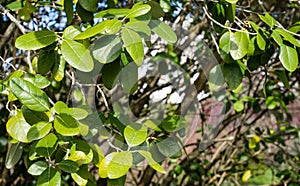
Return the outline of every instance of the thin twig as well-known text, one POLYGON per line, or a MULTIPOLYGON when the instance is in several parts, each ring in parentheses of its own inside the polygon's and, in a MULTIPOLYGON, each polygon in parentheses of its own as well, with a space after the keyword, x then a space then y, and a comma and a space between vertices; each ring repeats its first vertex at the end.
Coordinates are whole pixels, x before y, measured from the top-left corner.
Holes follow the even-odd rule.
POLYGON ((15 23, 22 33, 25 34, 26 32, 30 32, 26 29, 25 29, 23 25, 21 25, 21 24, 13 15, 9 13, 9 10, 5 9, 0 3, 0 10, 2 13, 2 14, 7 16, 11 21, 15 23))
POLYGON ((250 35, 257 35, 257 33, 254 33, 247 31, 237 29, 226 26, 220 23, 210 16, 206 8, 204 6, 203 8, 204 12, 209 19, 216 24, 221 27, 226 29, 238 32, 246 33, 250 35))

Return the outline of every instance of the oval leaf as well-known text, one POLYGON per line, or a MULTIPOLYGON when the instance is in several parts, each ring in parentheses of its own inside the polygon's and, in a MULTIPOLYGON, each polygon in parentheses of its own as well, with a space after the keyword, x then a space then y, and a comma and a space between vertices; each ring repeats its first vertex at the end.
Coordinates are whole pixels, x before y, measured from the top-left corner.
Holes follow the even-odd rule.
POLYGON ((129 125, 125 127, 124 132, 125 139, 127 143, 130 147, 135 146, 136 146, 142 143, 146 140, 147 136, 147 128, 143 126, 142 125, 139 129, 135 129, 129 125))
POLYGON ((18 142, 19 143, 12 144, 7 153, 5 162, 5 166, 8 170, 9 169, 13 168, 16 163, 21 159, 23 151, 23 147, 22 143, 18 142))
POLYGON ((57 138, 55 134, 51 133, 49 134, 38 142, 36 146, 36 152, 41 156, 46 157, 50 157, 55 150, 56 148, 58 138, 57 138))
POLYGON ((104 36, 95 41, 92 52, 94 58, 99 61, 99 62, 104 64, 109 63, 113 61, 119 56, 121 52, 122 46, 120 38, 116 35, 106 35, 108 36, 104 36))
POLYGON ((281 62, 285 69, 286 69, 291 72, 295 71, 298 65, 298 55, 296 49, 292 47, 285 45, 281 45, 280 47, 280 51, 279 58, 281 62))
POLYGON ((14 116, 9 119, 6 125, 6 128, 9 135, 15 139, 24 143, 27 143, 32 142, 27 138, 27 134, 31 126, 27 123, 21 112, 18 112, 17 115, 14 116))
POLYGON ((162 166, 158 164, 152 157, 151 153, 147 151, 142 150, 138 150, 138 151, 148 162, 150 166, 158 172, 162 173, 166 173, 166 172, 163 167, 160 167, 162 166))
POLYGON ((69 160, 64 160, 58 163, 58 167, 65 172, 72 173, 74 173, 78 171, 79 167, 79 166, 76 162, 69 160))
POLYGON ((247 53, 248 49, 249 38, 249 34, 242 32, 238 32, 232 33, 231 31, 230 36, 230 53, 233 59, 236 60, 243 58, 247 53))
POLYGON ((65 39, 62 43, 61 47, 61 51, 63 56, 70 65, 79 70, 84 72, 88 72, 92 70, 94 67, 93 59, 92 58, 90 54, 90 51, 85 48, 83 44, 77 42, 72 40, 65 39))
POLYGON ((129 169, 132 165, 133 160, 132 153, 127 151, 122 151, 124 152, 114 152, 113 151, 114 155, 108 165, 107 170, 107 174, 108 178, 112 179, 116 179, 126 175, 129 169))
POLYGON ((149 25, 152 31, 160 37, 168 42, 173 43, 175 43, 177 41, 177 37, 175 33, 170 26, 169 26, 165 23, 159 20, 151 20, 149 23, 149 25))
POLYGON ((48 122, 42 122, 44 121, 37 123, 31 126, 27 134, 28 141, 29 140, 35 140, 40 139, 44 137, 49 133, 52 128, 52 124, 48 122))
POLYGON ((36 87, 31 83, 27 81, 20 78, 12 78, 10 82, 10 86, 11 90, 21 103, 27 107, 32 110, 37 111, 43 112, 49 110, 50 106, 49 102, 48 97, 45 92, 36 87))
POLYGON ((30 33, 23 35, 17 38, 15 45, 16 47, 17 48, 25 50, 35 50, 46 47, 47 46, 55 42, 57 38, 57 36, 54 32, 46 30, 44 30, 42 31, 30 32, 30 33))
POLYGON ((49 166, 47 162, 45 161, 36 161, 38 162, 34 162, 33 165, 32 163, 28 169, 28 173, 35 176, 41 175, 49 166))
POLYGON ((57 132, 62 135, 67 136, 71 136, 78 135, 80 132, 78 128, 78 123, 72 116, 65 114, 60 114, 56 116, 54 120, 54 127, 57 132))
POLYGON ((133 6, 127 14, 126 17, 129 18, 137 17, 143 15, 147 13, 151 10, 151 6, 150 6, 146 4, 137 4, 133 6))
POLYGON ((55 169, 50 167, 48 168, 38 177, 37 182, 37 186, 51 186, 49 185, 57 186, 61 185, 61 178, 60 173, 55 169))

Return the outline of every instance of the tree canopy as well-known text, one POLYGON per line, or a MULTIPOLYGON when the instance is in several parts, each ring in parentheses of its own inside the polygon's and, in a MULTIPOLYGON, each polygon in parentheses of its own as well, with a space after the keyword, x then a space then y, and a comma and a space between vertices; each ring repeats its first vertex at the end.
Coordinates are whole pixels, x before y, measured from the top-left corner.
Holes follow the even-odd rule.
POLYGON ((0 0, 0 54, 1 68, 0 91, 0 173, 0 185, 155 185, 300 185, 300 129, 298 112, 300 36, 300 2, 296 0, 281 1, 269 0, 150 0, 141 1, 56 0, 0 0))

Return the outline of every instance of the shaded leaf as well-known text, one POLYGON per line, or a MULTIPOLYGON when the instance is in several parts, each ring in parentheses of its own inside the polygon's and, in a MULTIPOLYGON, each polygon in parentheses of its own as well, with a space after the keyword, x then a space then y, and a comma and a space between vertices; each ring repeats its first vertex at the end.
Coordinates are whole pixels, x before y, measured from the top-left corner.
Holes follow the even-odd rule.
POLYGON ((113 61, 119 56, 121 52, 122 46, 120 38, 116 35, 106 35, 108 36, 103 36, 95 41, 92 51, 93 57, 101 63, 105 64, 113 61))
POLYGON ((14 167, 14 165, 16 165, 21 158, 22 157, 23 149, 23 144, 19 142, 16 143, 11 145, 8 151, 7 152, 5 163, 5 167, 8 169, 10 169, 14 167))
POLYGON ((169 26, 165 23, 159 20, 151 20, 149 23, 149 25, 152 31, 160 37, 168 42, 173 43, 175 43, 177 41, 177 37, 175 33, 170 26, 169 26))
POLYGON ((78 171, 79 170, 79 166, 76 162, 69 160, 64 160, 62 161, 57 164, 60 169, 65 172, 72 173, 74 173, 78 171))
POLYGON ((49 134, 38 142, 36 146, 36 152, 41 156, 46 157, 50 157, 55 150, 57 145, 57 141, 58 139, 55 134, 51 133, 49 134))
POLYGON ((242 81, 243 76, 240 67, 235 63, 232 63, 228 64, 224 64, 222 70, 223 68, 223 74, 225 78, 225 80, 231 90, 235 90, 239 86, 242 81))
POLYGON ((233 59, 236 60, 243 58, 247 53, 248 51, 248 44, 250 40, 249 38, 249 34, 242 32, 238 32, 232 33, 231 31, 230 36, 230 53, 233 59))
POLYGON ((57 186, 61 185, 61 177, 59 172, 55 169, 51 167, 48 168, 38 177, 37 182, 37 186, 57 186))
POLYGON ((49 133, 52 128, 52 123, 43 121, 38 123, 37 123, 31 126, 27 134, 28 141, 29 140, 35 140, 40 139, 44 137, 49 133))
POLYGON ((56 116, 55 115, 54 124, 54 129, 60 134, 64 136, 71 136, 78 135, 80 132, 78 128, 78 123, 72 116, 65 114, 60 114, 56 116))

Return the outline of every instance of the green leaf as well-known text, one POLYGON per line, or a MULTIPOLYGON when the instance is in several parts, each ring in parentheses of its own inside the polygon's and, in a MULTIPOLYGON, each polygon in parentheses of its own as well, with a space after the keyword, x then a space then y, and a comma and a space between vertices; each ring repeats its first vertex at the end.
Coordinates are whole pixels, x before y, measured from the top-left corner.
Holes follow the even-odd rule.
POLYGON ((71 116, 77 120, 80 120, 86 118, 88 116, 88 112, 85 110, 81 108, 68 108, 68 107, 64 102, 60 101, 59 101, 55 103, 54 108, 56 113, 59 114, 65 114, 71 116))
POLYGON ((28 171, 28 173, 34 176, 38 176, 42 174, 49 166, 49 164, 45 161, 38 161, 36 162, 35 162, 32 164, 30 166, 27 171, 28 171))
POLYGON ((58 139, 55 134, 51 133, 49 134, 38 142, 36 146, 36 152, 41 156, 46 157, 50 157, 55 150, 57 145, 57 141, 58 139))
POLYGON ((267 108, 270 110, 272 110, 276 108, 278 104, 279 103, 277 98, 273 96, 268 96, 266 100, 266 104, 265 102, 267 108))
POLYGON ((22 112, 24 119, 25 117, 26 122, 27 122, 32 125, 32 124, 36 124, 36 123, 44 121, 44 122, 48 122, 49 121, 49 117, 43 112, 39 112, 31 110, 25 106, 23 106, 22 108, 22 112))
POLYGON ((114 156, 113 154, 111 161, 110 160, 107 169, 107 174, 108 178, 112 179, 116 179, 126 175, 129 169, 132 165, 133 160, 132 153, 127 151, 122 151, 124 152, 113 152, 114 156))
POLYGON ((81 33, 81 30, 79 26, 77 25, 70 25, 72 26, 67 26, 69 27, 65 28, 62 36, 64 39, 72 40, 78 35, 81 33))
POLYGON ((254 32, 259 32, 259 28, 260 29, 262 28, 258 26, 255 22, 249 21, 247 22, 250 23, 251 27, 256 31, 254 32))
POLYGON ((141 34, 143 38, 143 34, 145 36, 149 36, 151 35, 151 31, 147 23, 140 21, 136 21, 132 22, 129 22, 124 25, 127 28, 129 28, 139 33, 141 33, 141 34))
POLYGON ((27 107, 32 110, 37 111, 43 112, 49 110, 50 106, 49 102, 48 97, 45 92, 36 87, 31 83, 27 81, 20 78, 12 78, 10 82, 10 88, 13 93, 18 99, 21 103, 27 107))
POLYGON ((146 140, 147 136, 147 128, 144 126, 139 126, 140 128, 135 127, 138 129, 133 128, 133 127, 129 125, 125 127, 124 132, 124 136, 127 143, 130 147, 139 145, 143 143, 146 140))
POLYGON ((117 179, 107 179, 107 186, 124 186, 125 185, 126 177, 127 176, 123 176, 117 179))
POLYGON ((49 72, 53 66, 58 56, 57 52, 56 52, 53 50, 41 50, 39 54, 37 66, 38 68, 38 72, 42 74, 45 74, 49 72))
POLYGON ((265 50, 266 45, 266 41, 265 41, 263 33, 261 29, 259 29, 259 32, 257 34, 257 41, 256 39, 257 44, 260 49, 261 50, 265 50))
POLYGON ((151 13, 153 18, 159 18, 164 16, 165 15, 164 11, 159 3, 155 1, 148 1, 148 3, 151 7, 151 13))
POLYGON ((297 50, 294 48, 286 45, 282 45, 280 46, 280 50, 279 59, 280 61, 284 67, 286 69, 291 72, 295 71, 297 69, 298 63, 298 57, 297 50))
POLYGON ((82 186, 89 185, 89 180, 92 180, 93 178, 89 172, 88 170, 88 166, 86 165, 84 165, 80 167, 79 171, 75 173, 71 173, 71 176, 76 183, 80 186, 82 186))
POLYGON ((118 62, 114 62, 104 65, 101 72, 102 72, 102 76, 103 84, 104 84, 106 88, 111 89, 113 88, 116 82, 118 76, 121 69, 120 63, 118 62))
POLYGON ((169 26, 165 23, 159 20, 151 20, 149 23, 149 25, 152 31, 160 37, 168 42, 173 43, 175 43, 177 41, 177 37, 175 33, 170 26, 169 26))
POLYGON ((16 165, 21 158, 22 157, 23 149, 23 144, 19 142, 12 144, 11 145, 8 151, 7 152, 5 163, 5 167, 8 169, 10 169, 14 167, 14 165, 16 165))
POLYGON ((112 152, 114 153, 111 153, 104 157, 100 163, 99 168, 99 174, 100 178, 107 178, 108 174, 107 176, 108 170, 108 166, 111 161, 113 157, 116 153, 112 152))
POLYGON ((65 39, 62 43, 61 48, 61 52, 66 61, 72 66, 77 69, 84 72, 88 72, 92 70, 94 66, 93 60, 88 49, 86 49, 84 45, 75 41, 65 39))
POLYGON ((226 32, 222 35, 220 39, 219 44, 220 49, 226 53, 229 53, 230 51, 230 32, 228 31, 226 32))
POLYGON ((138 81, 138 66, 134 63, 129 63, 128 65, 123 68, 122 69, 120 73, 119 79, 122 87, 125 91, 126 93, 131 94, 134 92, 135 92, 137 83, 138 81))
POLYGON ((213 67, 209 73, 208 81, 209 85, 211 91, 215 91, 217 90, 225 83, 223 73, 220 65, 215 65, 217 66, 213 67))
POLYGON ((250 179, 251 175, 251 170, 248 170, 244 172, 242 176, 242 182, 246 182, 250 179))
POLYGON ((61 177, 59 172, 55 169, 51 167, 48 168, 38 177, 37 182, 37 186, 60 186, 61 184, 61 177))
POLYGON ((151 153, 147 151, 142 150, 138 150, 138 154, 139 152, 148 162, 150 166, 158 172, 162 173, 166 173, 166 172, 163 167, 156 162, 152 157, 151 153))
POLYGON ((147 13, 151 10, 151 6, 150 6, 146 4, 135 4, 128 12, 126 16, 128 18, 132 18, 137 17, 143 15, 147 13))
POLYGON ((26 50, 35 50, 46 47, 47 46, 55 42, 57 38, 57 36, 54 32, 46 30, 42 30, 44 31, 39 31, 31 32, 27 34, 21 36, 16 39, 16 43, 15 44, 16 48, 26 50))
POLYGON ((97 10, 98 4, 98 0, 78 0, 78 3, 86 10, 91 12, 95 12, 97 10))
POLYGON ((35 75, 27 73, 24 76, 24 80, 26 80, 30 82, 35 86, 40 89, 43 89, 49 86, 50 84, 50 82, 47 77, 39 75, 35 75))
POLYGON ((275 70, 275 73, 283 83, 286 88, 289 89, 290 89, 289 81, 287 76, 285 70, 275 70))
POLYGON ((80 17, 82 21, 87 22, 91 22, 93 18, 93 12, 88 11, 81 6, 80 3, 76 3, 76 11, 79 16, 80 17))
POLYGON ((81 33, 77 35, 74 39, 79 40, 80 40, 92 37, 98 34, 104 34, 108 35, 115 34, 120 31, 121 23, 120 21, 116 19, 111 19, 113 20, 106 20, 101 22, 94 26, 87 29, 81 33))
POLYGON ((65 68, 65 60, 61 55, 58 61, 56 61, 56 63, 54 65, 52 72, 54 80, 57 80, 55 81, 59 82, 64 78, 65 68))
POLYGON ((78 171, 79 170, 79 166, 76 162, 69 160, 64 160, 62 161, 57 164, 60 169, 65 172, 72 173, 74 173, 78 171))
POLYGON ((134 31, 125 27, 125 28, 122 29, 122 39, 124 43, 125 47, 138 43, 141 43, 142 42, 142 38, 134 31))
POLYGON ((241 101, 237 101, 234 103, 234 107, 235 111, 240 112, 244 110, 244 103, 241 101))
POLYGON ((101 11, 94 16, 96 18, 109 17, 107 18, 112 17, 117 17, 115 18, 125 17, 129 11, 129 9, 121 8, 117 8, 119 9, 110 9, 101 11))
POLYGON ((126 28, 123 28, 122 31, 122 39, 126 48, 127 51, 130 55, 136 64, 139 66, 143 63, 144 57, 144 49, 141 37, 134 31, 130 29, 126 28))
POLYGON ((292 25, 293 26, 289 28, 289 31, 296 33, 299 32, 300 28, 300 21, 297 22, 292 25))
POLYGON ((107 35, 101 37, 94 42, 94 45, 92 51, 93 57, 101 63, 105 64, 113 61, 120 55, 122 47, 121 41, 118 35, 107 35))
POLYGON ((73 6, 73 0, 63 0, 64 11, 65 11, 67 19, 67 23, 68 25, 71 24, 71 23, 73 19, 73 13, 74 15, 73 6))
POLYGON ((38 123, 37 123, 31 126, 27 134, 28 141, 29 140, 35 140, 40 139, 44 137, 49 133, 52 128, 52 123, 47 122, 43 121, 38 123))
POLYGON ((271 36, 274 40, 279 46, 283 45, 283 41, 281 37, 279 32, 277 30, 273 30, 272 34, 271 35, 271 36))
POLYGON ((6 4, 6 8, 10 9, 12 11, 16 11, 22 9, 22 2, 18 1, 13 1, 15 2, 12 2, 7 5, 6 4))
POLYGON ((234 4, 238 2, 238 0, 224 0, 229 3, 234 4))
POLYGON ((227 19, 232 23, 233 23, 235 19, 236 9, 236 5, 235 3, 231 3, 226 7, 225 11, 227 19))
POLYGON ((60 134, 64 136, 71 136, 78 135, 80 132, 78 126, 79 125, 77 121, 71 116, 66 114, 60 114, 56 116, 55 115, 54 124, 54 129, 60 134))
POLYGON ((27 138, 27 134, 31 126, 28 124, 23 116, 22 112, 18 112, 17 114, 9 119, 6 125, 6 129, 9 135, 15 139, 24 143, 27 143, 32 142, 27 138))
POLYGON ((157 146, 161 154, 162 154, 166 157, 171 157, 179 153, 181 153, 181 149, 177 141, 179 141, 174 137, 169 137, 163 140, 158 143, 157 142, 157 146))
POLYGON ((247 53, 248 51, 248 44, 250 40, 249 38, 249 34, 242 32, 238 32, 232 33, 231 31, 230 36, 230 53, 233 59, 236 60, 243 58, 247 53))
POLYGON ((277 22, 276 19, 273 18, 270 14, 266 13, 265 16, 261 15, 259 15, 259 18, 269 26, 272 28, 276 25, 277 22))
POLYGON ((284 30, 280 28, 276 28, 275 31, 276 31, 281 35, 282 35, 284 39, 297 47, 300 47, 300 42, 296 39, 295 39, 293 35, 284 30))
POLYGON ((234 63, 229 63, 231 64, 224 64, 223 67, 223 74, 225 78, 225 80, 231 90, 234 90, 238 88, 242 81, 243 75, 240 68, 238 64, 234 63))

